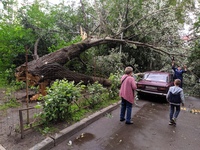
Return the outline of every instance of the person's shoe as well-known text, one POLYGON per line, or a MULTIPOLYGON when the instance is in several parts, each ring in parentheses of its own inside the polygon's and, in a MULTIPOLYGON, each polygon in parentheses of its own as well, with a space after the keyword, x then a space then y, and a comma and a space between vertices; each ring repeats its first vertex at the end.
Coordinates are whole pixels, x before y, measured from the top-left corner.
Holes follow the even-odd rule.
POLYGON ((173 120, 173 125, 176 126, 176 118, 171 119, 173 120))
POLYGON ((169 123, 169 125, 174 125, 174 120, 170 120, 169 123))
POLYGON ((120 119, 121 122, 125 121, 124 117, 123 119, 120 119))
POLYGON ((131 122, 125 122, 125 124, 133 124, 133 121, 129 121, 131 122))

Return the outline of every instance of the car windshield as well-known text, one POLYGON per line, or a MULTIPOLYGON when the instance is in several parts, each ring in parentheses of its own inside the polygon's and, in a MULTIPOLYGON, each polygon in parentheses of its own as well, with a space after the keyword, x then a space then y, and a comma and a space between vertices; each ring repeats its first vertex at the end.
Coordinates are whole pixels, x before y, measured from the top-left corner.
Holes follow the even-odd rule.
POLYGON ((148 74, 145 74, 143 79, 145 80, 152 81, 166 82, 167 82, 167 75, 163 74, 150 73, 146 73, 148 74))

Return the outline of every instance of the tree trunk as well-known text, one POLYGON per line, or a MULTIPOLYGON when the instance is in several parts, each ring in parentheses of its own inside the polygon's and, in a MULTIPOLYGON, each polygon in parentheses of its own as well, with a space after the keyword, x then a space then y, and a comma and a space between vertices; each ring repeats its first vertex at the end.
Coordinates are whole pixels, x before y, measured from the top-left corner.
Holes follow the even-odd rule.
MULTIPOLYGON (((57 79, 64 79, 64 78, 70 81, 75 81, 73 82, 77 83, 81 81, 84 83, 82 84, 94 83, 96 80, 104 86, 110 86, 111 84, 109 80, 107 79, 97 77, 89 76, 75 72, 68 70, 62 66, 71 59, 77 57, 83 52, 88 49, 101 43, 102 43, 102 40, 98 40, 96 41, 84 41, 80 43, 74 44, 68 47, 65 47, 55 52, 45 55, 44 56, 32 61, 28 62, 28 71, 27 75, 28 77, 29 85, 35 86, 39 85, 40 89, 39 89, 41 94, 45 95, 47 93, 43 90, 45 90, 44 85, 46 86, 50 85, 51 82, 56 80, 57 79)), ((26 81, 26 63, 25 63, 20 66, 16 68, 16 72, 15 75, 18 81, 26 81)))
POLYGON ((34 50, 33 59, 36 60, 39 58, 38 53, 38 44, 40 40, 40 38, 38 38, 35 43, 34 46, 34 50))

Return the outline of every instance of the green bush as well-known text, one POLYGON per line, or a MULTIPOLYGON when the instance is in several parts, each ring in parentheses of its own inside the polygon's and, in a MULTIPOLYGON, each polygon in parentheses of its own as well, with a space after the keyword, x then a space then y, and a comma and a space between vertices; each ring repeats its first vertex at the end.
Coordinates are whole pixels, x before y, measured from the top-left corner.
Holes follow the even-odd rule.
POLYGON ((119 71, 115 73, 116 74, 111 73, 109 79, 110 80, 112 84, 110 88, 109 89, 109 98, 114 99, 112 98, 116 98, 119 94, 119 89, 121 82, 120 84, 120 79, 123 73, 123 71, 120 71, 119 69, 119 71))
POLYGON ((62 121, 69 120, 76 121, 81 119, 88 111, 93 111, 90 109, 98 109, 106 106, 110 104, 118 95, 118 88, 115 86, 119 84, 119 80, 115 77, 118 75, 114 75, 111 77, 114 82, 113 87, 108 90, 108 89, 103 87, 102 85, 97 82, 93 84, 88 84, 86 89, 85 86, 80 83, 76 85, 72 82, 68 82, 67 80, 57 80, 50 86, 52 87, 47 88, 47 95, 43 97, 41 97, 43 101, 41 106, 41 103, 40 103, 34 107, 37 108, 43 108, 43 111, 35 117, 40 117, 41 121, 42 124, 47 123, 54 123, 62 121), (113 96, 110 96, 110 93, 115 93, 113 96), (87 94, 84 97, 83 94, 87 94), (112 90, 116 91, 112 92, 112 90))
POLYGON ((89 99, 88 97, 87 101, 89 104, 90 108, 94 108, 95 106, 99 104, 105 99, 107 91, 107 89, 102 86, 102 85, 97 82, 96 82, 92 84, 90 84, 87 86, 87 90, 89 94, 89 99))
POLYGON ((41 114, 43 119, 45 119, 42 121, 49 122, 56 122, 63 121, 68 117, 70 117, 72 111, 71 110, 71 105, 73 101, 73 100, 77 100, 81 95, 81 90, 86 86, 84 86, 80 84, 75 85, 74 82, 69 82, 66 80, 56 80, 52 85, 51 87, 47 89, 47 93, 48 93, 44 98, 43 113, 41 114))

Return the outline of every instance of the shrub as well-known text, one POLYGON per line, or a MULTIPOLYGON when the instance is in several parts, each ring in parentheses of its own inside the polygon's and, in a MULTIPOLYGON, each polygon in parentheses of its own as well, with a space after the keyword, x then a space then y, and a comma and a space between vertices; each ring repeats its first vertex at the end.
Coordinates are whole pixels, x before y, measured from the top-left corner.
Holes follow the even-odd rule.
POLYGON ((87 100, 91 108, 93 108, 98 104, 99 104, 105 99, 107 91, 107 89, 102 86, 102 85, 97 82, 96 82, 92 84, 90 84, 87 86, 87 90, 89 94, 89 98, 87 100))
POLYGON ((43 112, 41 115, 45 122, 56 122, 63 121, 68 117, 70 116, 72 111, 71 110, 70 108, 73 101, 73 100, 77 100, 81 95, 81 91, 84 87, 83 85, 79 84, 75 85, 74 82, 69 82, 66 80, 56 80, 52 85, 51 87, 47 89, 47 93, 48 93, 44 98, 43 112))
POLYGON ((120 84, 120 79, 123 71, 120 71, 120 70, 114 74, 112 73, 110 74, 109 81, 110 79, 112 84, 111 87, 109 89, 109 98, 114 99, 112 98, 116 98, 119 94, 119 89, 121 82, 120 84))

